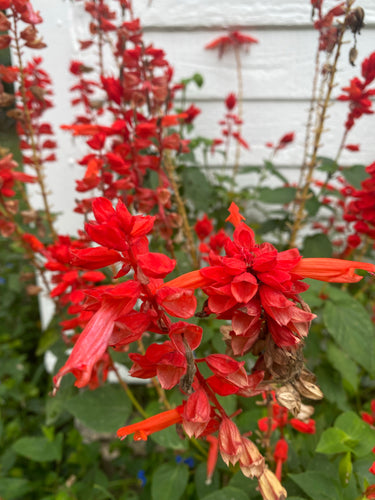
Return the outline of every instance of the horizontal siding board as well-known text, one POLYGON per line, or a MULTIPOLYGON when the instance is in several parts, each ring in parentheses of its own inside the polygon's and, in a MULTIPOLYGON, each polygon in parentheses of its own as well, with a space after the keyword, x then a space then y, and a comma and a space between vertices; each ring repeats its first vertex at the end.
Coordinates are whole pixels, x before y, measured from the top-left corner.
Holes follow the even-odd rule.
MULTIPOLYGON (((309 0, 199 0, 147 0, 135 0, 134 5, 135 14, 141 17, 144 26, 159 27, 188 27, 203 26, 210 27, 247 26, 251 27, 268 25, 283 26, 308 25, 311 20, 311 5, 309 0)), ((366 13, 366 23, 375 23, 375 9, 374 0, 362 0, 357 4, 363 7, 366 13)), ((336 0, 324 0, 324 12, 340 2, 336 0)))
MULTIPOLYGON (((317 34, 314 30, 300 31, 291 29, 273 32, 269 31, 260 33, 254 30, 250 33, 259 39, 259 44, 251 46, 249 51, 243 51, 241 56, 244 87, 244 98, 310 99, 315 56, 317 45, 317 34)), ((185 32, 175 33, 166 32, 146 33, 145 40, 166 51, 167 59, 175 69, 175 79, 178 80, 192 76, 196 72, 201 73, 204 78, 204 87, 198 88, 194 85, 189 86, 189 95, 193 98, 221 98, 229 93, 237 90, 237 78, 235 58, 232 51, 228 51, 219 59, 217 50, 204 50, 205 44, 222 33, 218 32, 210 33, 200 31, 192 33, 185 32)), ((360 75, 360 62, 374 50, 375 30, 364 31, 357 43, 358 55, 356 67, 349 65, 348 56, 352 43, 351 35, 347 37, 348 43, 343 48, 337 76, 342 86, 347 84, 350 78, 360 75)), ((338 95, 340 87, 333 92, 338 95)), ((324 55, 320 58, 324 61, 324 55)))
MULTIPOLYGON (((291 165, 296 166, 302 161, 305 132, 305 126, 308 108, 307 103, 264 102, 261 106, 254 102, 244 104, 244 122, 242 130, 243 137, 250 145, 250 151, 242 149, 241 164, 256 165, 262 164, 264 159, 269 157, 269 149, 265 147, 265 143, 270 141, 275 143, 286 133, 294 131, 296 135, 296 139, 294 143, 278 153, 277 163, 286 166, 291 165)), ((369 164, 375 160, 374 142, 375 128, 375 115, 367 115, 362 118, 349 134, 347 143, 361 144, 361 150, 355 153, 345 150, 341 158, 342 165, 357 163, 369 164)), ((322 149, 319 154, 323 156, 335 157, 343 132, 343 124, 348 111, 344 103, 336 102, 329 110, 329 118, 326 124, 327 130, 323 137, 322 149)), ((194 134, 211 138, 220 138, 220 127, 218 123, 224 115, 224 105, 221 109, 214 103, 201 103, 202 114, 196 118, 194 134)), ((212 158, 214 165, 219 161, 219 156, 212 158)))

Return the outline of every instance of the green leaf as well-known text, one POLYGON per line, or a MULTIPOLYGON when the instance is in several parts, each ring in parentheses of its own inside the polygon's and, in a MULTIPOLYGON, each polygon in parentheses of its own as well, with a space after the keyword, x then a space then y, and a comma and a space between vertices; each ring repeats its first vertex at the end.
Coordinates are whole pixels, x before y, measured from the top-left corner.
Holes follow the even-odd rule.
POLYGON ((60 461, 62 452, 62 441, 63 437, 60 433, 53 442, 44 437, 23 437, 13 443, 12 447, 16 453, 31 460, 39 462, 52 461, 60 461))
POLYGON ((316 448, 316 452, 327 454, 332 454, 346 452, 350 452, 351 448, 345 443, 349 438, 348 434, 347 434, 342 430, 335 427, 332 427, 325 430, 322 434, 316 448))
POLYGON ((200 463, 195 470, 194 479, 196 489, 199 500, 200 499, 215 491, 219 489, 220 482, 219 481, 219 472, 215 469, 211 484, 206 484, 207 468, 206 463, 200 463))
POLYGON ((295 199, 296 193, 296 188, 290 187, 281 187, 273 189, 266 187, 260 189, 258 193, 259 195, 259 199, 262 203, 277 204, 285 204, 289 203, 295 199))
POLYGON ((373 376, 375 372, 375 343, 374 328, 367 310, 357 301, 354 299, 344 303, 333 303, 329 301, 325 303, 323 315, 324 322, 329 332, 338 345, 355 361, 368 371, 373 376))
POLYGON ((345 380, 352 390, 354 394, 357 392, 359 384, 360 379, 359 374, 359 370, 357 364, 350 359, 349 356, 334 344, 330 342, 327 347, 327 355, 328 359, 334 368, 340 373, 343 380, 345 380))
POLYGON ((351 457, 351 453, 347 452, 343 457, 340 462, 339 467, 339 475, 341 483, 344 488, 348 486, 352 473, 353 467, 351 457))
POLYGON ((348 439, 347 443, 354 454, 358 457, 364 456, 370 453, 374 445, 375 439, 375 430, 363 421, 360 416, 351 411, 342 414, 335 420, 335 428, 340 429, 348 435, 348 439))
POLYGON ((178 500, 183 494, 187 485, 189 473, 187 467, 184 465, 175 465, 163 464, 155 470, 152 478, 151 495, 153 500, 178 500))
POLYGON ((256 173, 260 173, 261 167, 257 166, 243 166, 245 167, 240 167, 240 172, 241 174, 256 173))
POLYGON ((201 499, 204 500, 248 500, 248 495, 242 490, 231 486, 227 486, 206 496, 201 499))
POLYGON ((150 436, 151 440, 167 449, 178 450, 185 450, 188 448, 188 444, 187 440, 183 440, 178 435, 175 426, 172 426, 165 429, 155 433, 150 436))
POLYGON ((59 316, 54 316, 54 317, 46 329, 42 333, 39 340, 38 345, 36 352, 38 356, 43 354, 58 340, 60 336, 59 329, 59 324, 60 320, 59 316))
POLYGON ((282 182, 286 184, 289 182, 287 178, 278 171, 273 164, 269 161, 265 161, 264 164, 265 164, 265 168, 273 175, 279 178, 282 182))
POLYGON ((306 200, 305 207, 305 208, 310 216, 315 216, 320 208, 321 204, 318 199, 311 190, 308 193, 310 197, 306 200))
POLYGON ((64 406, 68 411, 85 425, 98 432, 116 432, 117 429, 125 424, 130 415, 131 409, 131 403, 122 389, 115 385, 108 384, 93 391, 87 390, 65 402, 64 406))
POLYGON ((325 234, 320 233, 311 236, 307 236, 304 240, 302 253, 305 258, 325 257, 332 257, 332 245, 329 239, 325 234))
POLYGON ((319 170, 332 174, 336 172, 338 168, 338 165, 336 161, 327 157, 318 157, 317 160, 319 162, 319 166, 316 168, 319 170))
POLYGON ((289 474, 289 477, 313 500, 341 500, 342 498, 339 485, 332 477, 316 471, 310 471, 297 474, 289 474))
POLYGON ((366 171, 364 165, 353 165, 352 167, 348 167, 343 169, 341 173, 349 183, 357 189, 361 189, 361 182, 368 178, 369 176, 366 171))
POLYGON ((31 484, 28 480, 21 478, 8 478, 4 477, 0 479, 0 495, 2 500, 11 500, 15 499, 26 498, 24 495, 32 489, 31 484))
POLYGON ((206 177, 201 171, 199 167, 191 167, 184 168, 181 173, 181 181, 183 188, 184 197, 192 201, 196 209, 196 210, 207 211, 211 201, 215 199, 215 194, 214 189, 206 177))

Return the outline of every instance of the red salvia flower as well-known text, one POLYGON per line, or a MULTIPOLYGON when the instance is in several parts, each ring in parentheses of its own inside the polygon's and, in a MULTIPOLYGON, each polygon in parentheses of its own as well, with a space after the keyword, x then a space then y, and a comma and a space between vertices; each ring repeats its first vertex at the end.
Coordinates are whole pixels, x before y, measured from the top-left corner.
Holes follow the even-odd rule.
POLYGON ((164 429, 172 425, 182 422, 182 405, 174 409, 166 411, 148 418, 140 422, 119 428, 117 432, 118 437, 123 439, 130 434, 134 434, 134 440, 138 441, 141 440, 146 440, 149 435, 153 433, 164 429))
POLYGON ((225 51, 230 47, 235 47, 248 46, 255 43, 258 43, 258 40, 254 37, 244 34, 238 31, 231 31, 227 35, 221 36, 215 39, 208 43, 205 47, 207 49, 219 49, 219 56, 221 57, 225 51))

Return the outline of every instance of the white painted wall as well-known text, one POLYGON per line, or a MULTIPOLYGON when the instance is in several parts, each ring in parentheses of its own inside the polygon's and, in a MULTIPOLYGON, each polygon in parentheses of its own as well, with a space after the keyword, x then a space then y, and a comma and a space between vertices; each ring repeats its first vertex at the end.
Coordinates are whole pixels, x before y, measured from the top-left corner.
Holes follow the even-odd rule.
MULTIPOLYGON (((263 144, 268 141, 277 141, 285 132, 296 131, 296 141, 292 146, 281 152, 278 161, 281 165, 293 167, 301 162, 304 133, 317 39, 317 33, 311 27, 311 9, 309 0, 151 0, 134 0, 135 11, 141 18, 145 31, 146 40, 165 50, 169 60, 174 66, 177 79, 191 76, 195 72, 203 73, 205 86, 192 91, 188 97, 204 110, 196 122, 196 132, 209 137, 219 136, 220 128, 217 123, 225 109, 221 102, 228 93, 237 89, 234 56, 229 52, 218 61, 217 52, 204 50, 204 45, 214 38, 224 33, 225 28, 235 27, 258 38, 259 44, 253 45, 248 53, 243 55, 244 103, 244 120, 243 135, 252 148, 241 157, 241 164, 259 164, 270 154, 263 144)), ((87 39, 87 16, 83 8, 83 3, 65 0, 32 0, 36 10, 40 10, 45 21, 39 28, 49 47, 40 53, 44 59, 46 68, 55 83, 55 108, 49 112, 48 119, 54 123, 60 148, 58 152, 59 161, 49 167, 48 180, 52 193, 53 210, 63 213, 59 219, 59 231, 70 232, 82 219, 73 213, 74 199, 74 179, 82 174, 82 168, 75 165, 74 158, 83 155, 73 144, 69 134, 58 129, 61 123, 71 123, 74 112, 71 107, 68 89, 73 81, 68 71, 71 58, 91 57, 87 53, 79 54, 78 39, 87 39)), ((349 142, 361 144, 361 153, 346 152, 342 158, 343 163, 360 162, 367 164, 375 160, 375 114, 362 118, 349 137, 349 142)), ((340 140, 347 109, 344 103, 336 103, 330 110, 330 117, 322 155, 334 155, 340 140)), ((366 27, 358 40, 359 62, 375 50, 375 0, 363 0, 357 3, 366 10, 366 27)), ((345 56, 340 64, 339 73, 340 85, 333 94, 337 96, 341 87, 360 71, 360 66, 353 68, 345 56)), ((325 0, 328 9, 338 2, 325 0)), ((295 177, 297 172, 290 169, 290 177, 295 177)), ((349 52, 349 42, 343 52, 349 52)))

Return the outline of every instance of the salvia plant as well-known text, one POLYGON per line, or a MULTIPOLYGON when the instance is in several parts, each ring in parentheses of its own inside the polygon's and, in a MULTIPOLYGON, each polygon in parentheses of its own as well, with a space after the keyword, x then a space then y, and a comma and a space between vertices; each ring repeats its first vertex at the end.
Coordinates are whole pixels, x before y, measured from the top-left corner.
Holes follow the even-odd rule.
POLYGON ((0 496, 5 499, 229 499, 368 499, 375 498, 375 381, 374 293, 375 202, 375 164, 342 166, 342 151, 359 151, 360 145, 350 143, 350 133, 362 116, 372 114, 375 91, 375 52, 358 62, 357 50, 366 12, 350 0, 327 9, 323 0, 311 0, 312 20, 317 36, 313 83, 298 182, 292 185, 276 165, 278 153, 295 141, 295 132, 287 132, 276 142, 266 142, 271 154, 262 166, 242 166, 241 153, 252 145, 243 128, 243 65, 260 40, 250 34, 230 29, 201 48, 223 54, 233 55, 237 74, 232 93, 224 97, 217 137, 196 136, 193 125, 201 110, 188 99, 190 87, 204 85, 200 73, 177 82, 165 51, 145 42, 140 19, 135 17, 131 0, 82 0, 88 19, 87 38, 80 40, 80 59, 71 60, 71 122, 57 124, 80 142, 86 153, 78 159, 82 174, 76 181, 76 212, 82 215, 82 226, 74 236, 58 233, 45 173, 59 151, 53 128, 44 113, 54 105, 53 84, 39 54, 46 44, 37 30, 44 19, 29 0, 0 0, 0 47, 4 53, 0 70, 0 105, 4 141, 0 149, 0 201, 2 320, 2 355, 0 496), (338 135, 339 147, 334 159, 320 155, 328 114, 337 99, 347 104, 347 114, 338 135), (36 295, 52 300, 56 314, 42 332, 37 314, 36 295), (355 64, 357 75, 348 82, 339 82, 340 92, 335 97, 339 64, 355 64), (254 174, 255 182, 244 187, 239 180, 241 172, 254 174), (344 43, 350 43, 349 62, 341 58, 344 43), (44 371, 51 357, 55 360, 52 377, 44 371), (38 192, 42 205, 35 206, 32 188, 38 192))

